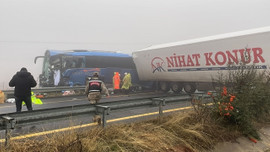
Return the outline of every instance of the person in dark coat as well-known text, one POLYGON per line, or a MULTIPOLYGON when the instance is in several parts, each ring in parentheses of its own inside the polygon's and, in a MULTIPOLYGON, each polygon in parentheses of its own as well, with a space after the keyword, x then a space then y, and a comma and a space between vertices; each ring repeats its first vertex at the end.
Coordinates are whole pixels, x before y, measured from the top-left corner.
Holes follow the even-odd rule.
POLYGON ((28 72, 26 68, 22 67, 20 71, 16 73, 10 81, 9 84, 10 87, 15 87, 14 93, 16 105, 16 112, 21 112, 22 106, 22 102, 24 101, 27 107, 28 111, 30 111, 34 108, 32 108, 31 95, 31 87, 35 87, 37 84, 30 72, 28 72))

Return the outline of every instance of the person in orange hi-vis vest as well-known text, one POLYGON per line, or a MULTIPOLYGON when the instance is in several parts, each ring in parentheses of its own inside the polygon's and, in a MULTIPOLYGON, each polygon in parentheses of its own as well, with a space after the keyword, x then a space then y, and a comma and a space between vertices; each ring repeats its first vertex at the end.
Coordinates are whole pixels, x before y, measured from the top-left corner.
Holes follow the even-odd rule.
POLYGON ((120 87, 120 81, 121 81, 120 77, 119 72, 114 72, 113 80, 113 84, 114 90, 115 93, 119 91, 120 87))

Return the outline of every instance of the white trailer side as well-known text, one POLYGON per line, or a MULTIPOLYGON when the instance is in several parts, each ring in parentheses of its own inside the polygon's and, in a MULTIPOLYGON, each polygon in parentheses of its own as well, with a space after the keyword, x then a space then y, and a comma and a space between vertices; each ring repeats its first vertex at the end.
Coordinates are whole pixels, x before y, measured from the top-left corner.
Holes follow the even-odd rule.
POLYGON ((188 92, 194 92, 195 83, 206 82, 212 82, 212 78, 217 76, 220 71, 224 72, 228 71, 228 64, 233 63, 236 67, 240 66, 240 62, 246 62, 247 68, 251 66, 256 69, 261 70, 269 69, 270 61, 270 27, 265 27, 263 28, 255 29, 209 37, 173 43, 154 46, 135 52, 132 54, 140 80, 145 81, 158 81, 162 83, 163 90, 167 90, 169 86, 173 88, 178 87, 181 89, 182 86, 188 92))

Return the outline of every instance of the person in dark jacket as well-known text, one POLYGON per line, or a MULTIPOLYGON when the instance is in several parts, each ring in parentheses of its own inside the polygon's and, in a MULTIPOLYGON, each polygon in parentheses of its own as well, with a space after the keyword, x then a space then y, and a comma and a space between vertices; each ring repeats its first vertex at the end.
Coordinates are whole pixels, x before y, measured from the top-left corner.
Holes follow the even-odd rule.
POLYGON ((28 111, 30 111, 34 108, 32 108, 31 95, 31 87, 35 87, 37 84, 32 75, 28 72, 26 68, 22 67, 20 71, 16 73, 10 81, 9 84, 10 87, 15 87, 14 93, 16 105, 16 112, 21 112, 22 106, 22 102, 24 101, 27 107, 28 111))
MULTIPOLYGON (((101 93, 104 92, 108 97, 110 96, 108 90, 105 85, 103 81, 99 80, 99 77, 97 72, 94 72, 93 76, 91 78, 88 82, 85 89, 85 94, 87 95, 88 99, 90 102, 90 104, 96 104, 100 101, 101 97, 101 93)), ((93 118, 93 122, 98 122, 98 124, 101 124, 101 118, 98 113, 95 113, 94 117, 93 118)))

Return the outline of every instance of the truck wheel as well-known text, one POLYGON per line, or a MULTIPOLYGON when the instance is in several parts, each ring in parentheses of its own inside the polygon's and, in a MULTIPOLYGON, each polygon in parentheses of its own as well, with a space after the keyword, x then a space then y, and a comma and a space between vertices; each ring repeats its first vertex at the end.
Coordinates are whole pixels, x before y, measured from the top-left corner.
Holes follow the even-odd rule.
POLYGON ((183 87, 180 83, 174 82, 171 83, 171 88, 174 93, 180 93, 182 91, 183 87))
POLYGON ((161 90, 165 92, 167 92, 171 89, 170 88, 167 82, 160 82, 160 86, 159 84, 161 90))
POLYGON ((184 85, 184 91, 189 94, 191 94, 195 92, 196 90, 196 85, 193 83, 187 83, 185 84, 184 85))

